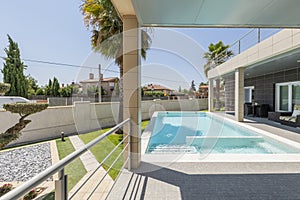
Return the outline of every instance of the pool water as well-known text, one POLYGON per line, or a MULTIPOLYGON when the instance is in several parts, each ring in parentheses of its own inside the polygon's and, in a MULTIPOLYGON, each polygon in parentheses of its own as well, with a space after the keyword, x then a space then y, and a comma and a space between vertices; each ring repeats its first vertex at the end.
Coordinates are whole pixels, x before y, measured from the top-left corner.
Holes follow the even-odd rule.
POLYGON ((270 138, 261 135, 253 131, 221 119, 214 118, 213 116, 208 113, 202 112, 159 112, 157 115, 152 133, 147 149, 146 153, 214 153, 219 154, 223 153, 236 154, 273 154, 296 153, 300 153, 299 149, 293 147, 270 138))

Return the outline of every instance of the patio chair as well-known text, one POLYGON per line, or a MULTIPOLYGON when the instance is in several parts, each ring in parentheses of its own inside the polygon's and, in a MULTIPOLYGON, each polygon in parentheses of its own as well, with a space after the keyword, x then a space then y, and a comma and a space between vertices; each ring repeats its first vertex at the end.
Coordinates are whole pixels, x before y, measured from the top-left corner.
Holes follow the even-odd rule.
POLYGON ((279 119, 281 124, 290 126, 295 127, 300 127, 300 105, 294 105, 294 107, 292 115, 288 116, 279 116, 279 119))
POLYGON ((262 117, 268 117, 269 105, 270 104, 261 104, 259 108, 258 106, 257 112, 256 110, 257 113, 257 116, 262 117))
POLYGON ((251 115, 249 114, 253 114, 253 110, 252 103, 246 103, 244 104, 245 116, 251 115))

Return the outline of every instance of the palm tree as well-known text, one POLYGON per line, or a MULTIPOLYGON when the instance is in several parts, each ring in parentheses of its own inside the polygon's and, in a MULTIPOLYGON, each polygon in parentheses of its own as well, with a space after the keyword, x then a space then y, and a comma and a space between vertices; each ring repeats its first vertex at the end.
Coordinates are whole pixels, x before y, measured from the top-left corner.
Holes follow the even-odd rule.
MULTIPOLYGON (((213 44, 211 43, 208 47, 208 52, 204 53, 203 59, 204 57, 207 61, 205 65, 204 66, 204 70, 206 77, 209 70, 225 62, 231 57, 234 55, 232 51, 230 50, 229 49, 230 46, 228 45, 224 45, 222 41, 220 41, 215 44, 213 44)), ((218 110, 220 109, 220 78, 216 79, 216 102, 215 109, 218 110)))
MULTIPOLYGON (((123 118, 123 85, 122 81, 123 73, 123 38, 121 33, 123 32, 123 23, 113 5, 110 0, 85 0, 81 7, 81 10, 84 16, 84 21, 87 28, 92 28, 91 45, 94 51, 99 52, 106 57, 110 59, 115 59, 115 63, 120 67, 120 77, 119 88, 120 98, 119 117, 118 121, 121 122, 123 118)), ((146 52, 150 47, 152 41, 149 35, 145 30, 141 30, 142 45, 141 48, 141 55, 145 60, 146 56, 146 52)))

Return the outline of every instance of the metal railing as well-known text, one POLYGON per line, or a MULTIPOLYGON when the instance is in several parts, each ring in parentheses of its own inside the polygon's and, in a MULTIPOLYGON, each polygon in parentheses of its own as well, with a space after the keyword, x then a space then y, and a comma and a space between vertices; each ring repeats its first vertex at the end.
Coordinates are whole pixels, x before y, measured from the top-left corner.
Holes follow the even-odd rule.
POLYGON ((221 63, 223 63, 231 59, 235 56, 240 54, 250 48, 254 46, 264 40, 275 34, 281 30, 283 29, 279 28, 269 29, 258 28, 254 28, 250 30, 236 41, 229 45, 229 48, 225 50, 217 55, 214 56, 216 57, 205 65, 204 66, 204 71, 207 71, 214 68, 221 63), (229 54, 228 56, 228 52, 230 52, 229 54))
MULTIPOLYGON (((252 47, 264 40, 275 34, 281 30, 283 30, 278 28, 274 29, 272 29, 254 28, 250 30, 237 40, 231 44, 229 46, 225 53, 217 55, 216 56, 215 60, 221 60, 225 61, 234 57, 235 56, 252 47), (231 57, 226 54, 228 50, 232 52, 233 56, 230 53, 231 57)), ((213 62, 209 65, 213 65, 210 67, 215 67, 215 63, 213 62)))
POLYGON ((245 34, 240 38, 230 45, 229 50, 230 50, 235 54, 233 55, 237 55, 246 50, 257 44, 275 34, 281 30, 283 29, 276 28, 272 29, 254 28, 253 28, 245 34))
MULTIPOLYGON (((39 174, 35 176, 10 192, 1 197, 0 196, 0 200, 14 200, 22 197, 33 188, 39 185, 48 179, 48 178, 58 172, 59 179, 55 181, 55 200, 68 200, 67 180, 67 176, 64 172, 64 167, 73 161, 92 147, 122 127, 127 123, 129 123, 129 134, 130 132, 130 119, 128 118, 108 131, 98 137, 84 146, 70 154, 58 162, 39 174)), ((123 148, 123 149, 111 165, 104 176, 89 195, 90 198, 102 181, 120 157, 124 151, 128 148, 128 156, 123 165, 122 168, 128 164, 128 168, 130 171, 130 138, 128 134, 106 157, 100 164, 97 168, 78 188, 72 195, 70 198, 74 197, 74 196, 91 177, 91 176, 95 174, 96 170, 100 168, 103 164, 127 138, 127 144, 123 148)))

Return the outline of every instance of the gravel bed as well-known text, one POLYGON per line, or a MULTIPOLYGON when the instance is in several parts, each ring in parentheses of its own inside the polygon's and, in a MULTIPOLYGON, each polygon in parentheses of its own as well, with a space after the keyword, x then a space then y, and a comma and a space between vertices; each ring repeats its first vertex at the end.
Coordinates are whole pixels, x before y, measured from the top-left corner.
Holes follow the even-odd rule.
POLYGON ((39 144, 25 147, 11 150, 7 151, 0 152, 0 182, 24 181, 26 181, 47 168, 52 165, 51 158, 50 143, 42 143, 44 144, 39 144))

